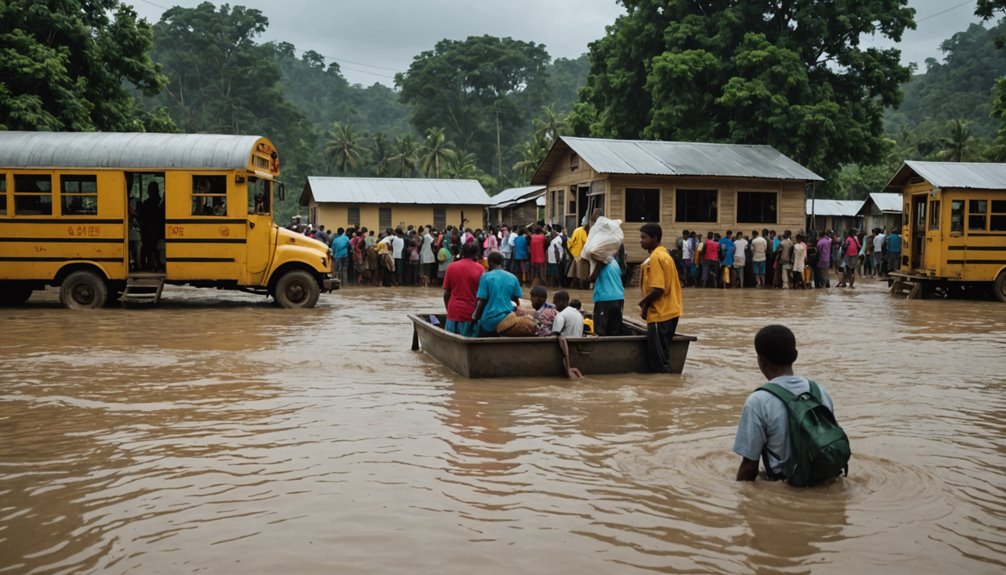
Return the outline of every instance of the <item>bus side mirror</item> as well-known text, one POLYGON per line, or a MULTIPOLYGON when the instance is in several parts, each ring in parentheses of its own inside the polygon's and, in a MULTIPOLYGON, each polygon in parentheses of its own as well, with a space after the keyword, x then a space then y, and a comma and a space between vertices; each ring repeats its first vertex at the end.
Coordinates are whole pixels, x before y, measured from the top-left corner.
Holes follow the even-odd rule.
POLYGON ((281 202, 285 201, 285 183, 280 182, 278 188, 278 193, 279 201, 281 202))

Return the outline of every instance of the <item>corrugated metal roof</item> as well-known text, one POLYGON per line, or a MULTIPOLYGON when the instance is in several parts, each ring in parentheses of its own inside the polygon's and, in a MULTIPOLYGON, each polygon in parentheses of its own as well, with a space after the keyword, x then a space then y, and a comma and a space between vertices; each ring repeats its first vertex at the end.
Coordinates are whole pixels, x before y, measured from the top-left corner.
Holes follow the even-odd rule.
POLYGON ((501 205, 519 200, 524 199, 524 195, 529 197, 525 199, 531 199, 533 192, 545 192, 545 186, 524 186, 526 187, 511 188, 503 190, 490 198, 490 207, 506 207, 501 205))
POLYGON ((309 176, 304 193, 310 193, 317 203, 381 203, 447 205, 488 205, 491 200, 477 180, 448 179, 365 178, 309 176))
POLYGON ((717 144, 707 143, 579 138, 562 136, 558 139, 532 178, 532 183, 546 183, 548 174, 555 168, 557 157, 568 147, 598 173, 670 176, 715 176, 807 181, 824 181, 821 177, 767 145, 717 144))
POLYGON ((935 186, 943 188, 1006 190, 1006 163, 933 162, 915 161, 906 161, 905 165, 929 182, 935 186))
POLYGON ((806 215, 812 215, 812 209, 815 216, 828 216, 855 217, 864 204, 864 200, 858 200, 806 199, 806 215))
POLYGON ((11 167, 155 168, 222 169, 239 169, 248 168, 252 152, 260 137, 243 135, 89 132, 73 133, 47 132, 0 132, 0 166, 11 167))
POLYGON ((902 195, 897 193, 870 193, 869 198, 878 208, 882 212, 889 212, 900 213, 903 211, 902 204, 902 195))

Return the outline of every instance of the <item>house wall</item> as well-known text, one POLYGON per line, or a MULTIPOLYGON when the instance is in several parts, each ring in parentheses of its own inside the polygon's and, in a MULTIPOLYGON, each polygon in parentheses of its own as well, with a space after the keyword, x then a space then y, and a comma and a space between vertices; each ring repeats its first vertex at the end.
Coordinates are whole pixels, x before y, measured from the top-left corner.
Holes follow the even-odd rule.
POLYGON ((467 221, 464 226, 474 228, 484 227, 484 206, 476 205, 454 206, 443 206, 404 204, 357 204, 335 203, 317 203, 312 201, 310 205, 313 226, 324 225, 329 228, 349 227, 348 217, 349 207, 360 207, 360 225, 371 230, 379 230, 379 208, 391 208, 391 227, 398 227, 434 225, 434 208, 444 207, 446 215, 446 225, 461 226, 462 213, 467 221))
MULTIPOLYGON (((598 174, 581 160, 578 169, 570 169, 570 154, 566 154, 548 179, 545 211, 546 221, 555 221, 561 212, 561 222, 568 227, 570 220, 570 187, 588 187, 599 179, 604 182, 603 214, 611 219, 622 219, 627 258, 630 263, 640 263, 648 255, 638 246, 639 230, 644 222, 625 222, 625 188, 660 189, 658 212, 665 246, 674 246, 674 241, 686 228, 704 234, 708 231, 719 232, 743 230, 748 233, 755 229, 775 229, 780 233, 786 229, 796 232, 805 226, 805 199, 804 182, 715 177, 647 176, 598 174), (677 221, 675 211, 676 194, 678 189, 708 189, 717 191, 716 217, 711 221, 677 221), (767 192, 777 194, 776 222, 737 222, 737 191, 746 192, 767 192), (558 194, 563 205, 553 209, 558 194)), ((583 212, 582 196, 575 201, 577 220, 583 212)))

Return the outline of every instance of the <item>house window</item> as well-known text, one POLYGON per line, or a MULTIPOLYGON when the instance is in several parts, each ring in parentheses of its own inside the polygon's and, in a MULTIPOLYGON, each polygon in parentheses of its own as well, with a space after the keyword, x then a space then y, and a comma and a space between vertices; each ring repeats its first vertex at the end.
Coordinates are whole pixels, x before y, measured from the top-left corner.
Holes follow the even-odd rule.
POLYGON ((930 208, 929 229, 932 230, 939 230, 940 209, 941 201, 933 201, 930 208))
POLYGON ((0 173, 0 215, 7 215, 7 199, 6 195, 7 189, 6 178, 5 174, 0 173))
POLYGON ((434 229, 439 230, 444 230, 446 227, 446 208, 442 207, 435 207, 433 210, 433 225, 434 229))
POLYGON ((990 225, 989 230, 995 232, 1001 232, 1006 231, 1006 200, 992 200, 991 204, 990 225))
POLYGON ((660 190, 649 188, 625 188, 625 222, 660 222, 659 210, 660 198, 660 190))
POLYGON ((391 227, 392 217, 392 212, 391 208, 381 207, 379 210, 379 227, 381 230, 385 230, 391 227))
POLYGON ((750 223, 777 224, 777 208, 778 194, 774 192, 737 192, 737 222, 750 223))
POLYGON ((570 157, 570 170, 573 171, 579 169, 580 165, 580 159, 576 153, 572 153, 570 157))
POLYGON ((26 175, 14 175, 14 209, 16 215, 52 215, 52 190, 51 179, 50 175, 28 174, 26 175))
POLYGON ((196 216, 223 216, 227 214, 226 195, 226 176, 212 176, 200 175, 192 178, 192 208, 191 215, 196 216))
POLYGON ((963 231, 964 200, 953 200, 951 204, 951 232, 959 233, 963 231))
POLYGON ((715 190, 694 190, 678 189, 676 193, 676 222, 706 222, 713 223, 718 221, 717 201, 719 192, 715 190))
POLYGON ((97 187, 95 175, 65 175, 60 178, 62 215, 97 215, 97 187))
POLYGON ((357 207, 349 207, 347 217, 347 223, 349 227, 360 228, 360 209, 357 205, 357 207))
POLYGON ((968 231, 986 231, 987 227, 988 204, 988 200, 969 200, 968 231))

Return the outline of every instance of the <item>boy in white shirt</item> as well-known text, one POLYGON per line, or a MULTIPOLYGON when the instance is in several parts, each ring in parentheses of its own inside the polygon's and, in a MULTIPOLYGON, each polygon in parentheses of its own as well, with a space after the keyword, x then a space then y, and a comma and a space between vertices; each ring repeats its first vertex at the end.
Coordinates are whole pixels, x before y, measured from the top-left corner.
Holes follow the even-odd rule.
POLYGON ((565 291, 556 291, 553 297, 553 303, 558 313, 555 318, 552 327, 552 331, 553 335, 561 335, 567 337, 582 337, 584 325, 583 317, 579 311, 569 306, 569 294, 565 291))

